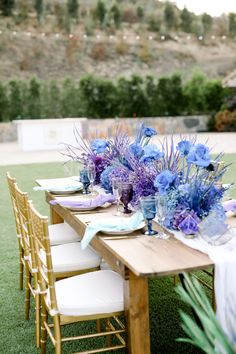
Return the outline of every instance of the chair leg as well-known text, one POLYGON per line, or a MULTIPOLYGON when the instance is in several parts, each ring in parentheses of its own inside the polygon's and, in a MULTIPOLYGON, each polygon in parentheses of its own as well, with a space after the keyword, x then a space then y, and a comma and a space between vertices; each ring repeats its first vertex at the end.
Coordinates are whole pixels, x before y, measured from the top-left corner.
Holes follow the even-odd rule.
POLYGON ((46 349, 47 331, 45 325, 46 322, 47 324, 47 318, 48 316, 46 307, 43 300, 42 306, 41 319, 41 354, 46 354, 46 349))
POLYGON ((28 267, 26 264, 25 271, 25 319, 28 320, 29 320, 30 304, 30 290, 29 285, 31 282, 31 275, 28 267))
POLYGON ((61 345, 61 333, 60 324, 60 320, 58 315, 57 315, 53 318, 54 324, 54 329, 55 345, 55 354, 61 354, 62 350, 61 345))
POLYGON ((98 333, 101 332, 101 321, 99 318, 96 322, 97 331, 98 333))
POLYGON ((37 294, 35 296, 35 318, 36 334, 36 347, 39 348, 40 346, 40 296, 41 295, 37 294))
MULTIPOLYGON (((108 347, 110 347, 112 343, 112 335, 110 334, 106 336, 106 342, 108 347)), ((111 329, 109 325, 109 319, 106 319, 106 331, 110 331, 111 329)))

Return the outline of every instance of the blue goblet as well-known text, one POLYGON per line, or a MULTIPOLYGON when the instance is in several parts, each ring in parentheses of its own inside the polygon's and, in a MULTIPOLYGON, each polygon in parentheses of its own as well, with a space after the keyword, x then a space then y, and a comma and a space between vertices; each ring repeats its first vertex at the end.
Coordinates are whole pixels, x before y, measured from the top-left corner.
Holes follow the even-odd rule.
POLYGON ((90 180, 88 175, 88 171, 86 169, 82 169, 80 172, 80 180, 83 185, 83 194, 90 194, 90 191, 88 189, 90 185, 90 180))
POLYGON ((156 235, 157 233, 157 231, 153 230, 152 227, 152 220, 155 218, 156 214, 156 197, 154 196, 149 196, 147 197, 141 197, 140 200, 141 207, 143 215, 147 223, 147 231, 143 234, 148 235, 156 235))

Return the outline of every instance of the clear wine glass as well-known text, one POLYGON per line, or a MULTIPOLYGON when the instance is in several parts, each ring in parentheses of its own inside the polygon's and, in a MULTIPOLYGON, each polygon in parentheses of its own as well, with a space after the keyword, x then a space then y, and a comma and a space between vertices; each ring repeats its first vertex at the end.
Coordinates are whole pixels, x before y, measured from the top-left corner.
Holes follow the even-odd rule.
POLYGON ((112 181, 112 190, 114 197, 115 195, 116 201, 116 213, 115 211, 114 216, 120 216, 121 214, 120 210, 119 209, 120 200, 121 194, 118 192, 121 192, 121 188, 119 188, 119 184, 122 183, 121 179, 119 178, 113 178, 112 181))
POLYGON ((152 220, 155 218, 156 214, 156 204, 157 206, 156 200, 156 196, 148 196, 146 197, 142 197, 141 196, 140 201, 142 212, 147 224, 147 230, 144 234, 149 236, 158 234, 158 232, 152 229, 152 220))
POLYGON ((86 167, 88 173, 88 177, 90 181, 90 189, 92 194, 93 194, 94 188, 94 183, 96 176, 96 168, 94 163, 93 162, 89 162, 86 167))
POLYGON ((120 182, 118 188, 118 192, 120 196, 120 200, 122 203, 124 207, 124 209, 123 213, 126 214, 132 213, 132 209, 131 211, 128 207, 129 202, 132 200, 133 192, 133 190, 132 183, 128 182, 120 182))
MULTIPOLYGON (((162 228, 163 230, 164 228, 164 222, 166 218, 166 216, 168 212, 167 199, 165 195, 157 195, 156 198, 156 205, 157 219, 162 228)), ((169 237, 170 236, 163 231, 161 233, 160 231, 156 237, 162 239, 168 239, 169 237)))

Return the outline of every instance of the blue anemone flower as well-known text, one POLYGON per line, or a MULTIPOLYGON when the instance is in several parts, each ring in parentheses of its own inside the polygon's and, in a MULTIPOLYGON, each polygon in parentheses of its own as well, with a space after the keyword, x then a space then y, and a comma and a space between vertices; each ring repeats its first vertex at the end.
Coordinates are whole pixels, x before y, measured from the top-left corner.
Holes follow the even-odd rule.
POLYGON ((96 139, 91 142, 91 147, 92 151, 97 153, 101 153, 105 152, 108 147, 109 147, 109 143, 106 141, 102 139, 96 139))
POLYGON ((154 185, 158 190, 160 194, 165 194, 168 190, 173 184, 176 178, 176 177, 171 171, 167 170, 163 170, 159 175, 157 175, 154 181, 154 185))
POLYGON ((180 141, 177 145, 177 151, 179 151, 181 156, 183 157, 188 155, 189 152, 192 147, 193 147, 193 143, 187 140, 184 140, 180 141))
POLYGON ((144 152, 143 156, 142 156, 140 161, 145 163, 150 162, 152 162, 159 159, 164 157, 164 153, 161 151, 159 149, 156 145, 152 144, 148 144, 150 145, 146 145, 143 149, 143 153, 144 152))
POLYGON ((187 161, 189 164, 193 164, 200 167, 207 167, 210 163, 211 161, 209 153, 209 148, 203 144, 199 144, 195 145, 191 148, 187 157, 187 161))

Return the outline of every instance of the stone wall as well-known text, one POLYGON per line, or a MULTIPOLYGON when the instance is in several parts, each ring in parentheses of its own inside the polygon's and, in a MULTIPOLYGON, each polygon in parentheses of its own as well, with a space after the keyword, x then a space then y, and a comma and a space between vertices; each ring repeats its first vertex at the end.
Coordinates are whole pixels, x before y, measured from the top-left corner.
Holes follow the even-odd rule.
MULTIPOLYGON (((138 122, 144 121, 146 125, 153 127, 161 134, 184 133, 194 133, 207 131, 207 124, 210 116, 187 116, 183 117, 179 116, 177 117, 168 117, 146 118, 139 119, 137 118, 93 119, 82 119, 78 118, 78 122, 81 122, 82 126, 82 136, 85 138, 112 136, 116 130, 118 126, 127 132, 131 137, 135 134, 138 122)), ((12 123, 0 123, 0 142, 8 142, 17 141, 17 129, 16 124, 11 122, 12 123)), ((58 127, 58 120, 55 120, 56 123, 58 127)), ((76 122, 76 118, 72 120, 76 122)), ((45 119, 44 123, 48 121, 45 119)))
POLYGON ((17 128, 15 124, 11 122, 6 122, 8 123, 0 123, 0 143, 3 142, 12 142, 17 140, 17 128))
POLYGON ((140 119, 136 118, 108 119, 89 119, 83 122, 82 123, 82 135, 86 138, 98 137, 113 136, 118 126, 127 132, 130 136, 134 136, 136 132, 138 123, 144 121, 146 125, 154 128, 161 134, 168 134, 189 133, 204 132, 208 130, 207 123, 208 125, 209 116, 180 116, 176 117, 172 117, 144 118, 140 119))

